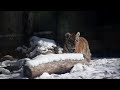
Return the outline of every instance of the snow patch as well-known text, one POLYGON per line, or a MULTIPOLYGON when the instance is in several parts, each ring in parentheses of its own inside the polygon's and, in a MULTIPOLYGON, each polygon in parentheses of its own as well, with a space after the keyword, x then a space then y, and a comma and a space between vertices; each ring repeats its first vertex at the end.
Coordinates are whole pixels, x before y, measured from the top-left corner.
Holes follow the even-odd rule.
MULTIPOLYGON (((57 47, 56 42, 54 40, 45 38, 40 38, 36 36, 32 36, 34 37, 31 37, 30 42, 30 47, 26 47, 24 44, 22 47, 17 47, 19 48, 15 49, 21 53, 24 53, 28 58, 32 58, 38 55, 43 54, 54 53, 54 48, 57 47)), ((60 47, 58 52, 61 53, 62 50, 61 49, 60 47)))
POLYGON ((83 71, 83 67, 84 65, 80 63, 77 64, 76 63, 72 69, 71 68, 71 73, 79 71, 83 71))
POLYGON ((64 60, 83 60, 84 59, 83 54, 77 53, 66 53, 62 54, 54 54, 40 55, 38 56, 29 61, 26 62, 27 67, 28 66, 32 66, 33 67, 38 65, 41 64, 50 62, 64 60))
POLYGON ((37 46, 35 45, 42 46, 49 48, 52 48, 53 50, 53 47, 56 47, 56 44, 54 40, 43 38, 41 38, 34 36, 30 39, 30 45, 33 46, 37 46))
POLYGON ((0 72, 3 74, 7 75, 10 74, 10 71, 4 68, 0 68, 0 72))
MULTIPOLYGON (((45 72, 39 77, 38 78, 44 79, 49 79, 47 78, 51 79, 50 78, 52 79, 52 77, 49 73, 45 72)), ((37 78, 36 78, 36 79, 37 79, 37 78)))
POLYGON ((94 71, 95 69, 91 67, 89 67, 89 66, 84 64, 78 63, 79 64, 75 64, 73 68, 71 69, 70 73, 78 72, 79 70, 79 72, 86 71, 94 71))

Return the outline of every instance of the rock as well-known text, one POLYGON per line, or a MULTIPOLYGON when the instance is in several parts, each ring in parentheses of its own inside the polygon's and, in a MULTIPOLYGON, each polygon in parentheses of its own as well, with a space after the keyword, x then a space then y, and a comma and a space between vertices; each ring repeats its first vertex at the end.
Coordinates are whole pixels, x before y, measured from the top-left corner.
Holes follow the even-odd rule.
POLYGON ((6 74, 7 75, 12 73, 8 70, 4 68, 0 68, 0 73, 2 74, 6 74))
POLYGON ((63 48, 62 48, 59 46, 55 47, 54 48, 54 53, 57 54, 62 54, 63 52, 63 48))
POLYGON ((6 56, 2 57, 0 61, 1 61, 1 62, 6 60, 10 60, 11 61, 16 59, 14 58, 13 57, 9 55, 4 55, 6 56))

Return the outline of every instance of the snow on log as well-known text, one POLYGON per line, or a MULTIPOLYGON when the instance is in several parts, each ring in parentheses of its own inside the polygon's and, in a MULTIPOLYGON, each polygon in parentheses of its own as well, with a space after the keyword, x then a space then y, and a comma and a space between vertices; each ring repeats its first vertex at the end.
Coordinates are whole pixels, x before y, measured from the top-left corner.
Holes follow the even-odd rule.
POLYGON ((49 74, 56 73, 64 73, 69 71, 75 64, 79 63, 83 63, 84 58, 83 55, 84 54, 76 53, 65 53, 63 54, 54 54, 40 55, 36 57, 31 60, 27 61, 26 64, 23 69, 23 76, 30 78, 33 78, 41 75, 45 72, 48 72, 49 74))

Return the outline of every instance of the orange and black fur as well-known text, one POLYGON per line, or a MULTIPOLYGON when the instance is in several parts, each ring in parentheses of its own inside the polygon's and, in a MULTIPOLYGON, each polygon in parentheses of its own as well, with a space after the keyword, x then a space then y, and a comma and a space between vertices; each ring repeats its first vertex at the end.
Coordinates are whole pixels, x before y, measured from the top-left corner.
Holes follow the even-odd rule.
POLYGON ((91 55, 88 42, 84 37, 80 37, 80 32, 75 33, 77 34, 73 33, 69 33, 69 32, 65 34, 65 38, 64 49, 64 53, 82 53, 85 58, 89 63, 91 59, 91 55))

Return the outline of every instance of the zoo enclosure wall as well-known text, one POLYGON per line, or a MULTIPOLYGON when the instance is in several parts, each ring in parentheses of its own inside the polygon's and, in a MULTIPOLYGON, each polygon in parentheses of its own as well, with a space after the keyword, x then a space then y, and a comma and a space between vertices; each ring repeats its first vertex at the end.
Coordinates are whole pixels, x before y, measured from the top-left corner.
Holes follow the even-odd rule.
POLYGON ((88 41, 90 46, 91 51, 93 54, 93 56, 119 56, 120 44, 120 39, 119 37, 120 33, 119 28, 120 30, 120 24, 119 22, 120 18, 118 13, 116 12, 114 12, 109 9, 105 9, 103 10, 98 10, 78 11, 0 11, 0 54, 2 55, 6 54, 10 54, 14 53, 15 48, 24 44, 28 44, 29 43, 28 40, 31 36, 36 35, 36 36, 48 38, 56 40, 61 46, 63 45, 64 35, 67 32, 77 32, 77 31, 81 32, 81 36, 85 37, 88 41), (48 31, 52 32, 52 34, 46 35, 39 34, 39 32, 46 32, 44 31, 48 31))

